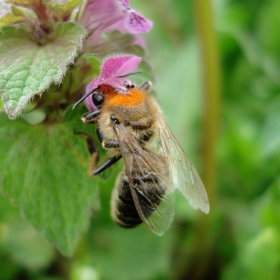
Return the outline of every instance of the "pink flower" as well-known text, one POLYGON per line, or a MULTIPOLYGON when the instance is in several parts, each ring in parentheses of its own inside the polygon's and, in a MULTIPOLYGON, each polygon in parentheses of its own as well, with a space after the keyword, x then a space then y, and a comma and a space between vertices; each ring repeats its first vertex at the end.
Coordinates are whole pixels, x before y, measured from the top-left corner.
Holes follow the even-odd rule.
MULTIPOLYGON (((149 20, 148 20, 143 16, 141 14, 130 8, 130 4, 129 0, 118 0, 122 3, 126 10, 126 16, 124 17, 114 24, 114 28, 125 32, 136 33, 146 33, 150 31, 153 26, 153 23, 149 20)), ((110 29, 112 28, 111 26, 110 29)))
POLYGON ((89 30, 103 30, 110 26, 125 16, 125 8, 121 1, 117 0, 88 0, 82 15, 78 22, 84 27, 89 30))
MULTIPOLYGON (((103 84, 110 85, 115 88, 117 92, 124 94, 128 93, 126 85, 132 85, 132 81, 125 76, 133 72, 137 69, 140 62, 141 62, 141 58, 136 56, 130 55, 123 55, 121 56, 116 56, 107 58, 102 65, 101 70, 100 76, 96 78, 87 86, 86 90, 87 94, 91 92, 99 86, 103 84)), ((92 93, 84 101, 87 108, 92 111, 97 109, 92 100, 92 93)))
POLYGON ((89 30, 101 30, 106 31, 110 30, 117 29, 121 31, 132 33, 145 33, 149 32, 153 25, 151 21, 147 19, 139 13, 130 8, 130 2, 127 0, 88 0, 87 4, 81 17, 79 20, 79 23, 89 30))
MULTIPOLYGON (((146 19, 140 14, 133 10, 128 7, 127 6, 127 11, 129 11, 129 15, 125 17, 124 17, 112 25, 108 27, 106 31, 110 31, 117 30, 121 31, 123 33, 133 33, 135 38, 134 44, 137 44, 143 46, 141 47, 145 47, 146 43, 144 39, 137 33, 146 33, 150 31, 153 26, 152 22, 146 19)), ((91 38, 91 42, 95 43, 94 42, 94 38, 91 38)), ((125 0, 121 0, 119 1, 123 1, 125 0)))

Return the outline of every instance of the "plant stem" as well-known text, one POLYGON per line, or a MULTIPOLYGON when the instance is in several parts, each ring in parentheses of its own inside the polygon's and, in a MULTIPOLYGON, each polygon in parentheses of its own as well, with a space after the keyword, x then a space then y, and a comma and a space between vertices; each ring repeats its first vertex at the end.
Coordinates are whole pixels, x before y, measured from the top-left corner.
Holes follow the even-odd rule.
POLYGON ((196 25, 200 46, 203 86, 204 108, 202 142, 202 178, 208 193, 210 205, 210 214, 206 215, 201 215, 197 222, 196 235, 196 239, 193 252, 195 255, 191 274, 194 279, 205 279, 210 268, 213 255, 213 245, 215 237, 211 233, 211 225, 213 222, 215 206, 217 194, 217 158, 216 149, 218 140, 220 112, 221 92, 221 77, 219 53, 216 33, 214 27, 211 0, 194 0, 194 6, 196 25))
POLYGON ((217 163, 216 150, 219 128, 220 109, 221 89, 221 77, 219 53, 216 35, 212 15, 211 1, 207 0, 194 0, 195 14, 198 37, 200 42, 203 84, 204 106, 203 128, 202 157, 203 174, 202 177, 208 192, 209 198, 211 203, 215 203, 217 184, 217 163))

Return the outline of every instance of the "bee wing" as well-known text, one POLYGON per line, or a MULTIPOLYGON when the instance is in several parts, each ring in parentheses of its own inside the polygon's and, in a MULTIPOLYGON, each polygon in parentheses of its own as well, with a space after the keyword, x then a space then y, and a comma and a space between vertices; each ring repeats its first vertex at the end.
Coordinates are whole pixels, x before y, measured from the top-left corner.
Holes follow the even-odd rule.
POLYGON ((118 124, 113 127, 118 138, 121 152, 124 159, 126 176, 127 176, 134 203, 141 220, 145 223, 148 228, 158 235, 162 235, 169 227, 174 217, 174 197, 172 189, 169 186, 168 166, 165 160, 157 154, 142 148, 138 142, 128 130, 121 124, 118 124))
POLYGON ((162 115, 158 117, 159 126, 158 143, 160 151, 165 157, 169 159, 169 170, 171 183, 175 189, 179 189, 194 209, 200 209, 207 214, 209 211, 209 203, 207 193, 201 180, 195 168, 183 149, 173 134, 162 115))

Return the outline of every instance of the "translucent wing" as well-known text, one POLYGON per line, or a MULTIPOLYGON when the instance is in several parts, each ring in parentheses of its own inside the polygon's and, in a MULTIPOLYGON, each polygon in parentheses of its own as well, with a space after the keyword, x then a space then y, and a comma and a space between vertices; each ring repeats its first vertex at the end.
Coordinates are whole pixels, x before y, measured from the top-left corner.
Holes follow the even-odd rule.
POLYGON ((163 234, 165 230, 169 228, 174 216, 174 197, 172 189, 169 185, 169 171, 167 162, 165 158, 142 147, 129 131, 121 124, 117 124, 113 127, 118 138, 122 155, 125 163, 126 175, 129 181, 130 188, 135 206, 141 219, 151 231, 159 235, 163 234))
POLYGON ((209 213, 209 206, 208 197, 206 191, 202 182, 195 168, 183 149, 175 137, 162 116, 158 117, 159 128, 159 132, 157 141, 159 147, 160 153, 164 154, 167 159, 168 157, 169 169, 171 183, 175 189, 179 189, 185 197, 189 202, 192 207, 196 209, 199 208, 205 213, 209 213))

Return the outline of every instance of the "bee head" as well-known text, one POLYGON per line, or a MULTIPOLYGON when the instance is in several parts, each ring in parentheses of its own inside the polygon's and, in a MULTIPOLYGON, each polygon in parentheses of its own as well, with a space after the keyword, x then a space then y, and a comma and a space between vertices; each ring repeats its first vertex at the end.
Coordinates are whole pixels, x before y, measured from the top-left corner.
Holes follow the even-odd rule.
POLYGON ((105 94, 111 91, 114 91, 114 89, 112 86, 106 85, 99 85, 98 87, 90 91, 83 96, 79 101, 75 103, 72 109, 74 109, 81 103, 86 99, 88 98, 92 101, 94 106, 99 109, 101 108, 104 102, 105 98, 105 94))

